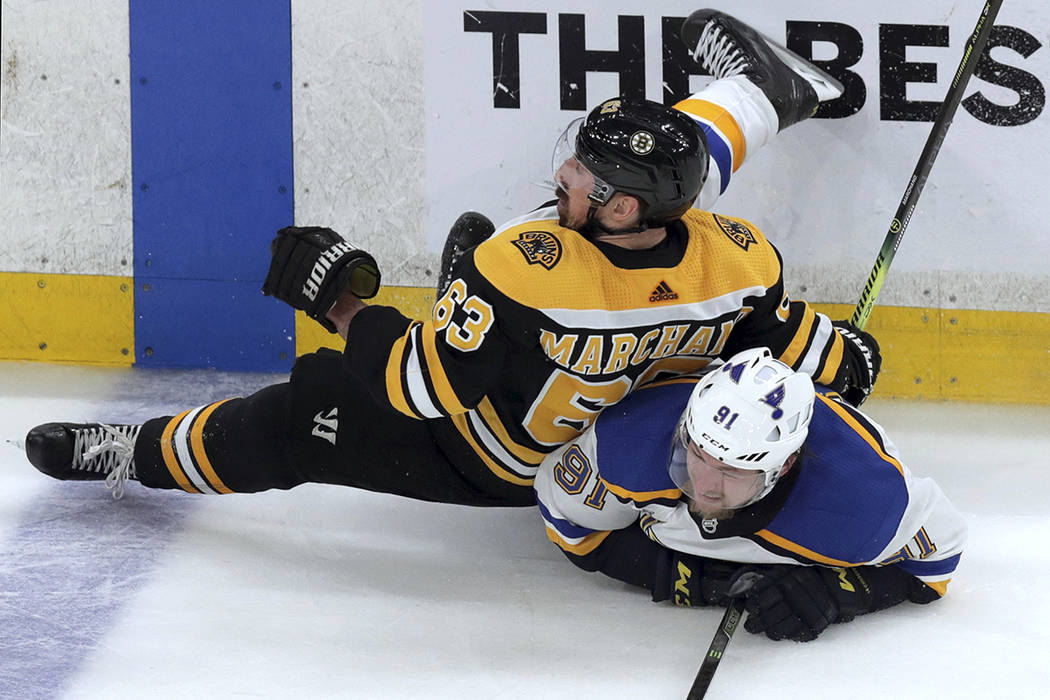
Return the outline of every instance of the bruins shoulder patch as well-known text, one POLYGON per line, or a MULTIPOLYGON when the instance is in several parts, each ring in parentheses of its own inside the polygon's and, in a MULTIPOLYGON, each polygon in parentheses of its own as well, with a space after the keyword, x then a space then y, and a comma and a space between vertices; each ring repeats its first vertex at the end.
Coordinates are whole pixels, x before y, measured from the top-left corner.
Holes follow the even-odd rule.
POLYGON ((746 251, 751 244, 757 244, 757 240, 754 235, 747 226, 739 222, 724 218, 716 214, 713 214, 714 219, 723 232, 736 244, 746 251))
POLYGON ((560 260, 562 253, 562 247, 560 241, 549 232, 541 231, 530 231, 520 234, 518 238, 512 242, 521 251, 529 265, 538 264, 549 270, 553 268, 560 260))

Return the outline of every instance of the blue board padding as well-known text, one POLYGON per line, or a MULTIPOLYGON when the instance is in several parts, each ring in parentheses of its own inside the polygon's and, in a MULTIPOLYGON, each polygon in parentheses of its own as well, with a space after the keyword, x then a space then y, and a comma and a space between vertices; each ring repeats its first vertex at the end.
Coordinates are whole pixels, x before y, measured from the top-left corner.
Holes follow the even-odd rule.
POLYGON ((162 344, 152 346, 146 337, 136 341, 136 354, 143 358, 141 366, 172 367, 229 367, 251 371, 280 371, 289 367, 294 356, 294 314, 284 312, 288 307, 277 300, 261 296, 257 282, 206 280, 156 279, 151 282, 136 281, 136 322, 140 324, 147 313, 158 318, 178 317, 186 306, 205 310, 207 329, 201 329, 191 324, 173 323, 165 331, 162 344), (265 332, 244 324, 243 309, 256 307, 272 316, 282 316, 288 320, 282 325, 271 325, 265 332), (187 365, 183 358, 195 358, 194 365, 187 365), (224 300, 222 304, 214 304, 216 298, 224 300))
POLYGON ((287 370, 294 355, 293 310, 262 296, 259 290, 269 262, 269 242, 278 228, 294 223, 291 96, 291 13, 289 0, 183 0, 173 3, 130 0, 132 163, 134 187, 134 241, 136 362, 143 366, 211 367, 267 371, 287 370))

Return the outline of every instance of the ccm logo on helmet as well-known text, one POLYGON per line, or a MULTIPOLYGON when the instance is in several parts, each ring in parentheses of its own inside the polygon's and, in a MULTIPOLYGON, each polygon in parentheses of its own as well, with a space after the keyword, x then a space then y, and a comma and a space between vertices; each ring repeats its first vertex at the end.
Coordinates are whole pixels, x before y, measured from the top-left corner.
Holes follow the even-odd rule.
POLYGON ((705 440, 713 446, 716 447, 724 452, 728 452, 729 448, 728 446, 724 445, 715 439, 709 434, 705 432, 702 435, 703 439, 705 440))

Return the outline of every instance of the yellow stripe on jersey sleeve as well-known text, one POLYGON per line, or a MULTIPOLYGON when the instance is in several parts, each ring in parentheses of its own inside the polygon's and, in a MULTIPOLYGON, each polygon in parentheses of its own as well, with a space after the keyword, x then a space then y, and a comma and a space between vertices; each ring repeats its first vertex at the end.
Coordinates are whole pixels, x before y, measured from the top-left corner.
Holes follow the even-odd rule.
POLYGON ((474 437, 469 425, 469 418, 467 413, 460 413, 451 416, 452 423, 471 448, 491 471, 502 480, 521 486, 532 486, 535 481, 531 478, 524 478, 509 471, 501 465, 494 461, 478 443, 474 437))
POLYGON ((405 395, 402 372, 407 341, 413 329, 413 323, 403 335, 394 342, 387 363, 385 372, 386 390, 390 403, 397 411, 414 418, 424 418, 411 408, 405 395))
POLYGON ((194 487, 180 465, 171 442, 176 429, 183 419, 190 413, 192 409, 188 409, 170 420, 163 430, 160 440, 161 451, 164 463, 170 474, 180 488, 189 493, 201 493, 201 491, 194 487))
POLYGON ((465 413, 469 409, 461 403, 450 382, 438 354, 436 342, 436 332, 432 322, 427 322, 422 325, 421 339, 427 371, 431 385, 445 414, 452 415, 465 413))
POLYGON ((505 448, 518 459, 527 464, 539 465, 547 454, 529 448, 514 441, 499 418, 489 398, 485 397, 478 405, 477 410, 483 421, 500 443, 505 448))
POLYGON ((832 344, 826 359, 822 370, 819 376, 814 378, 815 382, 826 385, 830 385, 834 380, 838 369, 843 359, 843 355, 845 348, 845 341, 841 335, 837 332, 832 332, 832 344))
POLYGON ((605 480, 605 484, 610 492, 623 499, 631 500, 637 503, 644 503, 659 500, 669 500, 676 501, 680 499, 682 495, 682 491, 676 488, 654 491, 637 492, 623 488, 605 480))
POLYGON ((895 467, 897 471, 903 475, 903 470, 902 466, 898 460, 886 453, 882 447, 865 427, 864 427, 849 413, 847 409, 837 402, 818 393, 815 397, 821 401, 833 411, 860 436, 865 440, 880 457, 895 467))
POLYGON ((924 584, 937 592, 942 597, 946 596, 947 588, 951 580, 950 578, 944 580, 931 582, 923 580, 924 584))
POLYGON ((203 440, 204 427, 207 420, 217 407, 231 399, 226 399, 209 406, 201 412, 197 421, 190 431, 190 442, 193 454, 203 475, 214 489, 220 493, 229 494, 235 493, 225 485, 215 471, 205 451, 203 440))
POLYGON ((806 548, 792 541, 782 537, 768 530, 764 529, 754 533, 758 536, 778 547, 798 554, 814 562, 831 566, 846 567, 852 567, 859 566, 869 563, 865 562, 853 563, 835 559, 828 557, 806 548))
POLYGON ((590 534, 582 538, 578 543, 572 544, 563 539, 556 529, 548 523, 546 529, 547 535, 550 540, 563 550, 573 554, 582 556, 588 554, 598 547, 609 535, 611 531, 603 531, 590 534))
MULTIPOLYGON (((816 314, 810 306, 806 304, 802 319, 796 332, 788 346, 779 358, 784 363, 794 367, 806 351, 815 326, 818 321, 816 314)), ((819 382, 820 378, 815 380, 819 382)))

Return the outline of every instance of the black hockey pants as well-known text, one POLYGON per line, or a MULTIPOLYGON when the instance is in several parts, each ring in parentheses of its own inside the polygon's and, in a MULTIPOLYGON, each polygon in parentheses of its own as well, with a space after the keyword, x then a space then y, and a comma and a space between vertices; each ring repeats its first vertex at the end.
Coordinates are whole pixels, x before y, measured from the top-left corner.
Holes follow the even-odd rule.
POLYGON ((286 489, 309 482, 343 485, 430 501, 478 506, 522 506, 536 504, 532 488, 508 483, 491 472, 466 443, 448 419, 421 421, 404 416, 369 394, 364 384, 346 371, 341 353, 325 350, 298 358, 288 382, 269 386, 246 398, 235 398, 184 412, 178 416, 155 418, 144 423, 134 451, 138 478, 146 487, 179 488, 196 493, 255 492, 270 489, 286 489))

